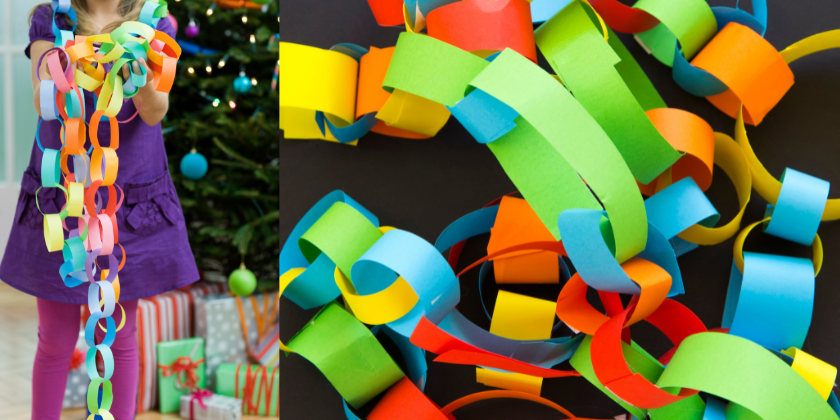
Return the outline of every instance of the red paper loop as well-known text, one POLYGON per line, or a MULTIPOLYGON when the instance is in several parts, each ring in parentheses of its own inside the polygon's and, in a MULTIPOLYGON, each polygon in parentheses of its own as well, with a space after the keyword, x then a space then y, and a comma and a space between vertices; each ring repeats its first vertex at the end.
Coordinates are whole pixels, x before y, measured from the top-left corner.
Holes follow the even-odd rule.
POLYGON ((452 3, 431 11, 426 18, 427 33, 432 37, 468 51, 479 51, 483 50, 500 51, 510 47, 532 61, 537 62, 536 48, 530 10, 530 3, 524 0, 498 0, 494 1, 478 0, 469 0, 452 3))
POLYGON ((637 33, 647 31, 653 28, 659 24, 659 20, 643 10, 634 8, 623 4, 616 0, 589 0, 590 4, 601 17, 608 26, 615 31, 625 33, 637 33))

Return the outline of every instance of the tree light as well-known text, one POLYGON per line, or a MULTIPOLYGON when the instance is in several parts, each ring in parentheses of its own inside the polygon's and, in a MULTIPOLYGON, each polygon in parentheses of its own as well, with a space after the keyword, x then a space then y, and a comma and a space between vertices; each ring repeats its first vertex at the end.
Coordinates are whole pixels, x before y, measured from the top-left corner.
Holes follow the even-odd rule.
POLYGON ((189 74, 194 74, 195 71, 193 67, 189 67, 187 70, 189 74))
POLYGON ((218 68, 223 68, 225 66, 226 62, 223 58, 222 60, 220 60, 218 64, 218 68))
POLYGON ((236 107, 236 103, 233 101, 229 101, 229 105, 231 109, 235 109, 236 107))
POLYGON ((212 73, 212 67, 209 65, 206 66, 206 71, 208 74, 212 73))
POLYGON ((207 8, 206 14, 207 16, 211 16, 213 14, 215 7, 215 3, 212 3, 208 9, 207 8))
POLYGON ((247 15, 243 15, 241 19, 243 24, 246 24, 248 20, 248 19, 247 15))
POLYGON ((212 103, 214 107, 218 107, 220 103, 220 100, 218 98, 214 98, 213 102, 212 103))
POLYGON ((255 36, 256 35, 252 34, 250 36, 250 41, 252 44, 256 42, 255 36))
POLYGON ((257 80, 255 78, 251 78, 251 82, 252 86, 256 86, 257 84, 257 80))

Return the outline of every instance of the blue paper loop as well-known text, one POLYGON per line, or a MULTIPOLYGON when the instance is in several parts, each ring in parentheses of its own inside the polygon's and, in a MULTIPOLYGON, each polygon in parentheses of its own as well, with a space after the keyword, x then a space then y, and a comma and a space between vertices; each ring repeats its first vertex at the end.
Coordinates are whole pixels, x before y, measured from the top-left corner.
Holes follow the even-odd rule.
POLYGON ((326 129, 325 125, 329 127, 330 133, 342 144, 354 141, 362 137, 370 131, 376 124, 379 120, 376 117, 376 112, 372 112, 364 115, 360 119, 349 125, 344 127, 337 127, 327 118, 322 111, 316 111, 315 116, 316 122, 320 130, 322 135, 326 136, 326 129))
POLYGON ((516 127, 514 120, 520 115, 514 109, 494 97, 479 89, 475 89, 464 98, 451 107, 447 106, 447 108, 475 139, 479 143, 484 144, 489 143, 501 137, 516 127))
POLYGON ((681 232, 696 224, 700 224, 707 227, 713 227, 720 217, 716 209, 700 189, 692 178, 688 177, 676 182, 645 200, 645 208, 649 223, 653 225, 669 240, 681 232))
POLYGON ((768 204, 765 217, 772 217, 764 228, 765 232, 800 244, 810 246, 814 241, 827 200, 830 186, 829 182, 795 170, 787 167, 782 176, 782 187, 775 206, 768 204))
POLYGON ((395 322, 411 329, 419 322, 422 315, 434 323, 440 322, 460 301, 460 288, 456 277, 446 260, 432 245, 414 234, 398 229, 394 229, 386 233, 357 260, 351 270, 352 281, 358 293, 364 295, 380 292, 388 287, 400 276, 412 287, 423 307, 423 312, 412 311, 395 322))
MULTIPOLYGON (((598 290, 628 294, 639 294, 642 290, 623 270, 608 247, 601 232, 600 223, 606 212, 602 210, 580 209, 571 209, 563 212, 558 218, 558 225, 566 252, 581 278, 590 286, 598 290)), ((657 264, 671 275, 672 281, 669 297, 685 293, 680 272, 673 249, 665 236, 653 225, 649 223, 647 241, 645 250, 636 256, 657 264)))
POLYGON ((749 339, 769 349, 778 350, 794 347, 801 348, 804 342, 810 325, 813 307, 815 280, 813 263, 808 259, 765 254, 744 252, 744 274, 740 272, 733 263, 722 324, 724 328, 730 328, 730 334, 749 339))

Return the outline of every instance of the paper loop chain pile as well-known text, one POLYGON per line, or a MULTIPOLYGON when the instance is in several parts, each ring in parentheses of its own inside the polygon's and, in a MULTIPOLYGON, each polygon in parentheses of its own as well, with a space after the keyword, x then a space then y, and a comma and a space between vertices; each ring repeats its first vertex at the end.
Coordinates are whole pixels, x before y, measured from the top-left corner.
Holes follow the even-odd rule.
POLYGON ((768 23, 765 0, 752 1, 752 14, 736 8, 710 6, 703 0, 639 0, 631 7, 614 0, 465 0, 367 0, 379 25, 406 25, 394 47, 369 49, 342 43, 327 50, 289 43, 280 43, 280 125, 287 139, 321 139, 353 144, 368 132, 418 139, 434 136, 452 116, 493 153, 522 196, 507 195, 452 222, 433 244, 409 232, 380 225, 379 218, 341 191, 333 191, 311 207, 291 232, 280 254, 280 292, 303 309, 323 307, 281 350, 302 356, 319 368, 343 398, 347 418, 357 419, 357 410, 381 394, 367 419, 452 419, 452 410, 471 402, 491 398, 521 398, 549 405, 573 418, 570 412, 538 396, 544 379, 581 375, 638 419, 838 419, 840 404, 833 391, 837 369, 802 350, 813 312, 815 278, 822 266, 823 248, 817 232, 821 221, 840 219, 840 200, 827 199, 830 183, 788 167, 778 180, 763 167, 750 146, 744 125, 759 125, 794 83, 789 63, 815 52, 840 47, 840 31, 821 32, 779 51, 763 38, 768 23), (717 245, 736 236, 722 327, 709 329, 689 308, 671 299, 692 287, 683 283, 677 257, 700 246, 717 245), (689 112, 668 107, 614 31, 631 33, 655 59, 672 68, 674 80, 687 92, 704 98, 734 119, 734 139, 689 112), (480 285, 493 267, 496 283, 562 283, 556 303, 500 290, 487 332, 459 313, 461 274, 478 267, 480 285), (505 390, 469 395, 441 409, 423 394, 426 376, 425 351, 437 354, 436 362, 475 365, 477 382, 505 390), (767 233, 813 248, 813 259, 744 252, 744 237, 760 223, 767 233), (723 171, 736 188, 740 212, 724 222, 706 195, 714 170, 723 171), (644 320, 662 331, 674 348, 656 359, 631 339, 630 327, 644 320), (459 257, 466 240, 490 232, 486 256, 457 272, 459 257), (742 228, 742 218, 753 189, 769 203, 765 219, 742 228), (378 341, 385 333, 402 355, 393 358, 378 341), (606 314, 595 308, 586 299, 588 288, 596 289, 606 314), (538 48, 555 74, 536 66, 538 48), (576 334, 566 337, 551 336, 563 323, 576 334), (554 368, 568 360, 573 371, 554 368), (620 295, 632 295, 625 307, 620 295), (567 261, 577 270, 570 276, 567 261))
POLYGON ((126 261, 126 250, 120 245, 116 214, 124 199, 123 191, 116 183, 118 172, 119 124, 124 122, 116 119, 125 99, 133 97, 147 82, 147 71, 141 65, 137 74, 131 64, 142 57, 154 72, 154 78, 149 81, 157 91, 170 92, 181 48, 171 37, 155 29, 159 20, 167 16, 167 3, 163 0, 147 0, 142 7, 139 22, 131 21, 124 23, 109 34, 77 37, 74 25, 71 30, 61 30, 56 22, 66 17, 75 23, 76 15, 69 0, 52 0, 52 30, 55 36, 55 46, 39 57, 38 69, 45 59, 52 80, 41 80, 40 101, 41 120, 57 120, 62 124, 60 150, 44 148, 38 135, 38 145, 43 154, 40 188, 58 188, 65 194, 66 204, 58 214, 44 214, 44 233, 47 249, 51 252, 61 251, 65 259, 58 271, 65 285, 72 288, 88 282, 88 305, 91 315, 85 327, 85 340, 89 347, 86 357, 86 370, 91 380, 87 394, 87 406, 92 420, 96 414, 105 420, 113 420, 110 410, 113 402, 111 379, 114 373, 114 360, 110 347, 125 320, 124 311, 119 303, 120 290, 119 273, 126 261), (86 106, 82 90, 96 94, 95 111, 89 121, 85 121, 86 106), (98 136, 100 123, 107 123, 110 129, 109 145, 101 145, 98 136), (95 344, 94 335, 97 324, 107 332, 101 344, 95 344), (68 229, 64 220, 69 217, 78 218, 78 229, 68 229), (117 306, 123 311, 122 322, 118 327, 112 316, 117 306), (96 364, 96 353, 101 355, 104 366, 104 376, 100 376, 96 364), (130 71, 127 79, 119 71, 128 63, 130 71), (107 189, 107 203, 102 198, 100 189, 107 189), (91 147, 85 147, 88 137, 91 147), (106 327, 98 323, 104 319, 106 327))

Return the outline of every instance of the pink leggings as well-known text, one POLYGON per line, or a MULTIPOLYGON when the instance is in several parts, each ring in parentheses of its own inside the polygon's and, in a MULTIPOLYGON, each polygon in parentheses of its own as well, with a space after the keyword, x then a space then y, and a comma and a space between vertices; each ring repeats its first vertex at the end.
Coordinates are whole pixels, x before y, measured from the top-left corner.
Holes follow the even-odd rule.
MULTIPOLYGON (((61 414, 63 398, 72 356, 79 335, 80 325, 81 305, 54 302, 38 298, 37 303, 39 315, 39 340, 34 364, 32 386, 32 419, 45 420, 58 420, 61 414)), ((111 412, 116 420, 134 419, 138 379, 138 350, 136 342, 136 312, 138 301, 120 302, 125 309, 126 319, 124 328, 118 332, 111 348, 114 358, 114 374, 111 380, 113 387, 114 400, 111 412)), ((96 342, 100 344, 105 334, 98 327, 96 333, 96 342)), ((119 325, 122 315, 118 306, 114 314, 114 321, 119 325)))

